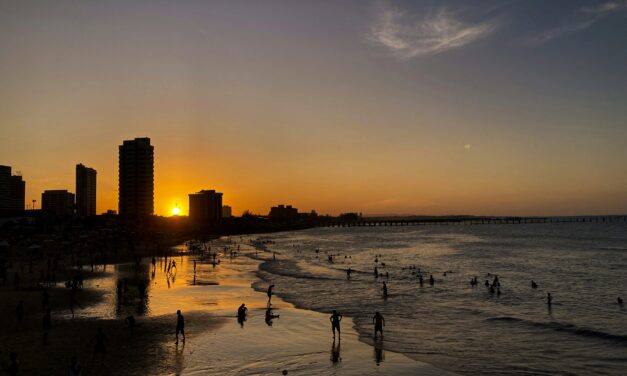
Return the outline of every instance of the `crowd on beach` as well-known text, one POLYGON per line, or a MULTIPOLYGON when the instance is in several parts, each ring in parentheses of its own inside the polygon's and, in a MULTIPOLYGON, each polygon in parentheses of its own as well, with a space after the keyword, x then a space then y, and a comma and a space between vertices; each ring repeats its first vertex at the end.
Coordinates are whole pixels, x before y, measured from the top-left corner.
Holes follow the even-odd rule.
MULTIPOLYGON (((15 323, 19 328, 23 323, 26 315, 41 312, 41 347, 51 346, 50 338, 54 321, 53 305, 49 291, 59 286, 59 276, 62 281, 61 286, 68 290, 67 306, 73 319, 76 307, 82 308, 78 298, 80 293, 84 289, 85 273, 94 273, 99 269, 106 270, 108 252, 100 253, 81 251, 61 257, 58 253, 45 256, 36 262, 32 259, 26 262, 22 260, 11 265, 12 279, 12 288, 17 291, 33 287, 26 285, 25 279, 32 283, 32 275, 38 275, 35 285, 40 294, 41 303, 39 307, 28 305, 20 299, 15 307, 15 323), (38 273, 33 272, 36 267, 40 268, 38 273)), ((197 260, 209 264, 215 268, 221 264, 220 251, 224 257, 233 258, 240 254, 240 244, 235 243, 220 248, 212 247, 211 243, 189 242, 188 248, 193 257, 193 275, 196 282, 197 260)), ((116 287, 117 301, 124 302, 130 294, 141 302, 147 298, 148 283, 140 278, 135 281, 120 280, 116 287), (130 292, 133 285, 137 292, 130 292)), ((95 364, 98 359, 103 363, 106 356, 109 339, 103 327, 97 327, 87 345, 92 348, 90 363, 95 364)), ((383 254, 377 253, 374 257, 374 265, 371 279, 381 282, 381 292, 383 300, 390 298, 389 282, 390 276, 383 254)), ((0 367, 9 375, 19 375, 20 361, 18 351, 9 351, 7 355, 0 352, 0 367)), ((408 273, 422 286, 426 283, 434 287, 438 282, 432 273, 427 273, 413 264, 399 268, 408 273)), ((159 261, 168 282, 175 280, 177 269, 176 260, 167 252, 159 257, 159 261)), ((179 309, 172 324, 175 344, 186 341, 184 313, 179 309)), ((264 318, 266 324, 271 327, 275 319, 279 319, 280 315, 274 313, 272 306, 272 298, 275 293, 275 285, 270 282, 266 292, 268 298, 264 318)), ((501 281, 498 275, 487 273, 483 284, 490 295, 501 296, 501 281)), ((333 309, 329 318, 333 339, 341 339, 341 322, 344 315, 333 309)), ((386 320, 380 312, 375 311, 371 320, 374 328, 373 339, 382 339, 386 320)), ((271 260, 276 260, 277 253, 270 250, 271 241, 262 238, 248 241, 255 249, 255 257, 259 250, 272 253, 271 260)), ((83 374, 83 367, 77 355, 71 354, 68 361, 68 375, 75 376, 83 374)), ((129 336, 133 336, 136 328, 140 325, 134 315, 128 315, 119 319, 127 329, 129 336)), ((248 315, 248 308, 243 302, 236 311, 237 322, 243 327, 248 315)), ((8 282, 8 266, 1 270, 0 281, 4 287, 8 282)), ((351 256, 331 253, 326 258, 329 264, 335 263, 337 257, 351 258, 351 256)), ((152 278, 157 270, 157 255, 150 258, 152 278)), ((132 260, 137 271, 141 267, 142 257, 135 255, 132 260)), ((547 292, 546 303, 550 310, 554 299, 551 292, 547 292)), ((470 287, 477 287, 480 283, 476 275, 469 280, 470 287)), ((355 270, 350 267, 345 269, 346 279, 350 280, 355 270)), ((540 286, 534 279, 530 283, 531 289, 536 289, 540 286)), ((622 297, 617 297, 616 302, 622 306, 623 302, 622 297)), ((322 251, 315 249, 316 257, 322 251)), ((453 271, 444 271, 443 277, 453 271)))

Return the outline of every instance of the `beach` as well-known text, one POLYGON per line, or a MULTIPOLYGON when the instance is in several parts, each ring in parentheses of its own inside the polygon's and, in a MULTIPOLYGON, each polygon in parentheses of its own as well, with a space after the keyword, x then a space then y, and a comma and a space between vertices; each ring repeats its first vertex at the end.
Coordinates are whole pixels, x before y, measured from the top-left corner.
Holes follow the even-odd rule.
MULTIPOLYGON (((95 272, 81 271, 85 276, 84 287, 78 291, 74 319, 69 310, 69 289, 60 285, 48 289, 52 320, 47 346, 42 345, 42 289, 26 288, 16 292, 6 285, 1 291, 2 297, 2 361, 6 363, 9 352, 18 352, 20 375, 67 375, 71 357, 76 356, 84 375, 106 375, 113 374, 136 375, 278 375, 283 373, 301 375, 448 375, 445 371, 388 350, 383 341, 371 346, 361 341, 350 317, 343 318, 341 339, 333 339, 328 314, 297 308, 273 295, 272 314, 280 317, 266 321, 267 295, 250 287, 262 283, 256 275, 259 263, 272 257, 271 253, 256 250, 243 244, 239 256, 219 255, 220 264, 214 266, 198 254, 186 254, 185 245, 176 250, 182 255, 167 259, 159 256, 153 269, 150 258, 142 259, 140 265, 126 263, 96 267, 95 272), (186 341, 175 344, 174 335, 177 309, 181 309, 185 318, 186 341), (106 336, 106 355, 98 354, 92 359, 95 336, 99 327, 106 336), (146 299, 142 299, 134 292, 135 281, 149 280, 146 299), (15 307, 20 299, 24 301, 25 311, 22 325, 16 325, 15 307), (249 309, 246 321, 239 323, 236 315, 237 309, 243 302, 249 309), (131 314, 138 322, 132 333, 123 320, 131 314), (125 282, 129 290, 121 298, 116 292, 121 280, 125 282), (173 260, 177 265, 168 274, 167 266, 173 260)), ((233 248, 235 244, 214 242, 214 249, 233 248)))

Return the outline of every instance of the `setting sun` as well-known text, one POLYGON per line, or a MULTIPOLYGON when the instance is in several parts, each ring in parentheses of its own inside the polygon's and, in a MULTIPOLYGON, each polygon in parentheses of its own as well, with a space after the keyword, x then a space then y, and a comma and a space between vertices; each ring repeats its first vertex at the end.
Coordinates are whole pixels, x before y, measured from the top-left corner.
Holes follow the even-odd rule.
POLYGON ((175 217, 176 216, 180 215, 180 208, 177 206, 172 209, 172 213, 175 217))

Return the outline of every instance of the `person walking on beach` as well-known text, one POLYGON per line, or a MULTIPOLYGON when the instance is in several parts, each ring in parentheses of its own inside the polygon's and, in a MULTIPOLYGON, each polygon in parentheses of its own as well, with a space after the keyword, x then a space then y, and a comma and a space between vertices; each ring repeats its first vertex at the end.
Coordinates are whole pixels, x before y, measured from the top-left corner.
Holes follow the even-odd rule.
POLYGON ((178 344, 179 332, 183 337, 182 341, 185 342, 184 322, 184 318, 180 310, 177 310, 177 314, 176 335, 176 339, 175 344, 178 344))
POLYGON ((338 337, 341 337, 341 334, 340 323, 343 317, 341 314, 339 314, 336 310, 332 310, 332 314, 329 319, 332 325, 333 338, 335 338, 335 333, 337 329, 338 337))
POLYGON ((381 335, 381 339, 383 336, 383 328, 385 325, 385 320, 381 314, 377 311, 373 317, 373 322, 375 326, 374 331, 374 338, 377 339, 377 333, 378 331, 381 335))
POLYGON ((268 305, 271 305, 271 300, 273 292, 274 284, 273 284, 269 286, 267 290, 268 301, 268 305))

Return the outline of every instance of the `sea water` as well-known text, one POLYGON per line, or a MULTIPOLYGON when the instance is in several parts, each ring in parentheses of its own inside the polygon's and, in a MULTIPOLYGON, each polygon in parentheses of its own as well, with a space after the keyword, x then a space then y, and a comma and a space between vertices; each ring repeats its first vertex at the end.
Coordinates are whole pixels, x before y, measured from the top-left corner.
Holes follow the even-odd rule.
POLYGON ((372 315, 379 310, 386 319, 384 342, 386 348, 457 373, 469 375, 623 375, 627 373, 627 306, 621 307, 617 302, 618 295, 627 300, 627 223, 618 223, 589 223, 323 228, 269 235, 264 238, 273 242, 267 245, 267 251, 276 252, 276 260, 263 261, 257 274, 265 281, 254 286, 260 290, 274 282, 276 294, 298 306, 323 312, 335 309, 353 318, 362 341, 372 344, 372 315), (491 293, 484 285, 485 280, 493 281, 494 275, 498 275, 501 294, 491 293), (382 281, 387 282, 389 297, 383 298, 382 281), (375 266, 385 276, 375 278, 373 271, 375 266), (553 297, 552 305, 547 305, 546 296, 549 291, 553 297), (470 286, 470 279, 477 276, 479 286, 470 286), (423 287, 417 282, 419 272, 425 280, 423 287), (538 289, 530 288, 532 279, 538 283, 538 289), (347 279, 346 270, 349 266, 354 272, 347 279), (430 274, 436 280, 432 287, 428 282, 430 274))

